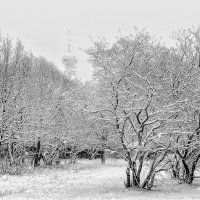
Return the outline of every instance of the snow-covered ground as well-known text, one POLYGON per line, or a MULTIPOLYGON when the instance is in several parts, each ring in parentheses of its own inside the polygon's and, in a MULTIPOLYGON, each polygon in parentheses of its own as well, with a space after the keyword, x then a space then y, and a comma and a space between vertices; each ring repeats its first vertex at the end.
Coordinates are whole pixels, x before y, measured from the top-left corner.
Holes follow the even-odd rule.
POLYGON ((0 199, 9 200, 33 200, 31 199, 47 200, 112 200, 116 199, 121 200, 142 200, 159 199, 172 200, 179 199, 183 200, 196 199, 200 199, 200 182, 195 182, 195 185, 191 186, 185 185, 172 184, 172 182, 167 180, 164 174, 159 176, 161 186, 156 188, 152 191, 145 191, 133 188, 131 189, 126 189, 124 185, 125 175, 125 169, 126 163, 121 160, 108 160, 106 166, 101 166, 99 160, 87 161, 89 160, 81 160, 75 165, 70 167, 66 164, 59 168, 55 169, 43 169, 37 170, 29 174, 21 176, 4 176, 0 177, 0 199))

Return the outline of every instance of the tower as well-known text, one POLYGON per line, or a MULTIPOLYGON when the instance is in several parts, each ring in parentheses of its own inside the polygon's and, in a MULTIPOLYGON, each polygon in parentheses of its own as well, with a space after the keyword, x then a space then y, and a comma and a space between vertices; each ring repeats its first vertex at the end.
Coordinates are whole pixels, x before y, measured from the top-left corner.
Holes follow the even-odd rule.
POLYGON ((64 57, 63 55, 62 59, 62 63, 63 63, 65 67, 65 72, 63 73, 65 73, 67 77, 72 78, 76 77, 77 73, 76 74, 77 69, 76 65, 77 61, 76 57, 73 54, 72 42, 70 38, 71 34, 70 30, 66 35, 67 35, 67 39, 66 44, 64 57))

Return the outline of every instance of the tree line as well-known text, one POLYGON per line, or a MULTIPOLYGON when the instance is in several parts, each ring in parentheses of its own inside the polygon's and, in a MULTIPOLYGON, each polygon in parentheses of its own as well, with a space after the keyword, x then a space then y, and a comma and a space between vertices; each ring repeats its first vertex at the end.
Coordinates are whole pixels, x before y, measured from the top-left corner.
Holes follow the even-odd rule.
POLYGON ((0 37, 0 126, 0 146, 1 168, 2 173, 11 172, 16 169, 16 165, 20 166, 28 159, 34 166, 38 166, 41 159, 47 164, 51 164, 57 153, 58 149, 65 151, 67 147, 77 145, 77 138, 81 139, 80 135, 81 129, 84 123, 84 113, 80 111, 84 105, 82 102, 85 96, 80 92, 82 87, 81 82, 69 80, 64 74, 60 72, 54 64, 41 57, 36 57, 31 53, 26 51, 20 41, 14 42, 8 37, 0 37))
POLYGON ((54 64, 41 57, 37 57, 26 51, 19 41, 14 44, 8 37, 0 37, 0 44, 0 141, 1 173, 9 173, 27 162, 35 166, 39 165, 41 159, 46 166, 55 163, 59 164, 59 158, 68 155, 70 162, 75 162, 76 157, 85 154, 91 158, 100 153, 101 161, 105 163, 105 152, 116 153, 127 162, 125 187, 130 187, 134 186, 150 190, 154 185, 156 175, 162 171, 167 171, 172 177, 181 182, 191 184, 195 177, 195 171, 198 167, 200 156, 199 146, 200 122, 199 102, 200 92, 200 28, 182 29, 173 34, 175 43, 174 47, 168 47, 144 30, 135 29, 133 34, 126 36, 119 36, 113 44, 109 44, 104 38, 94 42, 92 47, 85 51, 94 68, 93 80, 84 84, 77 80, 71 80, 58 70, 54 64), (148 169, 144 178, 142 171, 147 167, 148 169))

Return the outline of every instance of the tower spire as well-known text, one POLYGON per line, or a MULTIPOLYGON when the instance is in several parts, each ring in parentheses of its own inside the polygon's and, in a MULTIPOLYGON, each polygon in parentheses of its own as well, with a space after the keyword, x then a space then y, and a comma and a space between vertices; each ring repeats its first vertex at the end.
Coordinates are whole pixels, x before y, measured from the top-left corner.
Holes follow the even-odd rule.
POLYGON ((65 72, 66 76, 70 77, 68 78, 72 78, 76 77, 76 66, 77 60, 75 56, 73 54, 73 46, 71 38, 72 33, 69 29, 69 32, 68 30, 66 34, 65 32, 66 39, 65 48, 65 54, 62 59, 62 61, 65 67, 65 72))
POLYGON ((72 54, 73 49, 73 45, 72 42, 71 37, 73 34, 69 29, 66 34, 65 32, 66 38, 66 46, 67 44, 65 51, 66 54, 72 54))

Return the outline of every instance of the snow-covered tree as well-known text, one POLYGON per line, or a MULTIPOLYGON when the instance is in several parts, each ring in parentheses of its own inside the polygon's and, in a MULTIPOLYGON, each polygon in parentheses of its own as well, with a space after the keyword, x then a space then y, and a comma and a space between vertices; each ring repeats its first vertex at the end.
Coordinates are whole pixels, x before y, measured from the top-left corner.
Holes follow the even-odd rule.
POLYGON ((190 69, 183 66, 184 62, 178 48, 167 48, 158 41, 154 40, 149 34, 143 31, 136 31, 135 34, 127 37, 119 37, 115 43, 111 46, 104 40, 94 43, 94 46, 86 52, 90 55, 90 59, 95 69, 95 77, 98 82, 98 89, 99 96, 96 111, 102 114, 105 120, 115 128, 115 132, 112 136, 117 143, 120 142, 124 152, 123 155, 128 164, 127 171, 127 178, 126 187, 133 185, 148 189, 152 187, 156 173, 162 170, 166 170, 167 156, 175 146, 172 137, 178 131, 176 127, 178 122, 186 120, 184 116, 179 113, 184 110, 188 103, 188 99, 192 94, 191 89, 194 83, 191 77, 195 77, 193 73, 197 70, 196 65, 191 73, 190 69), (145 177, 142 175, 147 163, 146 161, 150 156, 151 160, 145 177), (178 78, 182 79, 182 83, 179 82, 178 78))

